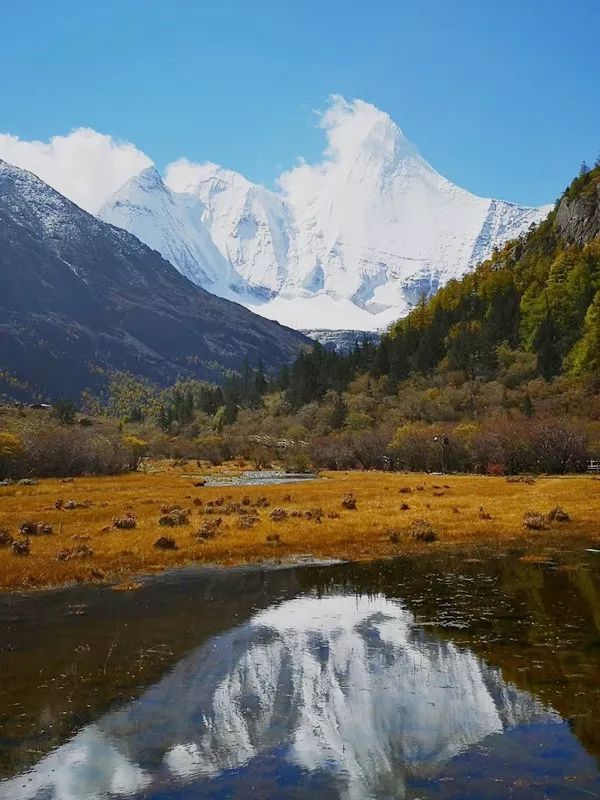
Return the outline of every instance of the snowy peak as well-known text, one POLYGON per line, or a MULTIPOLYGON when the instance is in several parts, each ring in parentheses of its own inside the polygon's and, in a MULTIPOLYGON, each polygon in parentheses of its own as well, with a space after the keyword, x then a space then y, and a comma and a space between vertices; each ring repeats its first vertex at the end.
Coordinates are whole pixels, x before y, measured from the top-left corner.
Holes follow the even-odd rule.
POLYGON ((229 262, 218 251, 201 221, 204 208, 200 201, 190 196, 174 193, 167 187, 155 167, 149 167, 133 177, 118 190, 100 210, 98 216, 104 221, 126 229, 177 267, 180 272, 195 283, 222 297, 230 297, 243 286, 229 262))
POLYGON ((517 237, 546 216, 551 207, 525 208, 511 203, 479 197, 451 183, 428 164, 387 113, 362 100, 347 101, 336 95, 318 121, 328 140, 319 164, 301 163, 279 176, 277 193, 247 180, 242 175, 212 163, 197 164, 183 158, 169 165, 163 182, 154 168, 144 170, 114 195, 100 211, 101 218, 126 228, 173 263, 183 273, 212 292, 236 299, 260 314, 298 328, 377 330, 406 313, 425 294, 430 294, 449 279, 461 276, 508 239, 517 237))
POLYGON ((292 224, 289 212, 281 197, 263 187, 252 183, 237 173, 211 164, 193 164, 186 160, 180 160, 169 167, 166 178, 167 185, 175 192, 187 193, 201 201, 204 207, 202 222, 222 256, 229 261, 237 273, 245 281, 249 292, 260 296, 271 296, 280 289, 287 275, 289 255, 289 240, 292 224))
POLYGON ((396 167, 403 160, 420 158, 414 145, 406 138, 398 125, 392 120, 388 114, 372 105, 361 100, 356 100, 350 103, 340 96, 334 96, 328 110, 321 116, 320 125, 327 133, 328 145, 325 154, 327 158, 349 168, 356 162, 360 161, 396 167))

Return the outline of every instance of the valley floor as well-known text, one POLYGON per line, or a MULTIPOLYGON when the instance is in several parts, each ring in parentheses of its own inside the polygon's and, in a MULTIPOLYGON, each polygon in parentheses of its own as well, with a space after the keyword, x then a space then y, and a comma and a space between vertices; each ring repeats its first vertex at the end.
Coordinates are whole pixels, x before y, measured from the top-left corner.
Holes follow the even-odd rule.
MULTIPOLYGON (((9 532, 8 542, 0 547, 0 590, 35 589, 85 582, 111 583, 115 589, 136 588, 135 575, 195 564, 226 565, 292 561, 301 558, 367 560, 434 549, 493 547, 500 551, 522 547, 525 560, 547 560, 564 547, 600 547, 600 479, 588 476, 545 477, 516 482, 499 477, 368 472, 324 473, 315 480, 264 486, 223 485, 210 487, 197 485, 215 469, 197 467, 195 463, 167 462, 150 463, 145 471, 112 477, 80 478, 66 482, 48 478, 33 486, 16 485, 0 487, 0 531, 9 532), (17 543, 26 539, 19 531, 23 523, 29 523, 29 554, 17 555, 9 537, 17 543), (546 515, 558 506, 568 514, 569 520, 549 519, 546 515), (135 528, 116 528, 115 520, 135 519, 135 528), (431 531, 434 541, 421 541, 413 535, 431 531), (41 524, 49 526, 53 532, 39 535, 41 524), (533 528, 524 525, 524 517, 534 511, 529 521, 533 528), (155 544, 163 536, 162 544, 176 549, 162 549, 155 544)), ((237 472, 223 467, 219 473, 237 472)))

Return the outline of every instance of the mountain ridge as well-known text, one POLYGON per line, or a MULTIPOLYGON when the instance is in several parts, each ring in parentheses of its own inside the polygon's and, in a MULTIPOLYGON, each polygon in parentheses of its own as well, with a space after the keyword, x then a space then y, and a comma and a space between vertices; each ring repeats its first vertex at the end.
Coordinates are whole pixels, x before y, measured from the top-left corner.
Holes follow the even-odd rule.
POLYGON ((104 383, 107 371, 127 371, 163 385, 182 377, 220 378, 226 370, 240 368, 245 358, 275 369, 310 342, 298 333, 258 317, 237 304, 218 298, 190 282, 159 254, 122 229, 103 222, 65 198, 33 174, 0 160, 0 272, 4 278, 0 307, 0 362, 4 370, 45 397, 77 396, 83 388, 96 389, 104 383))
MULTIPOLYGON (((359 99, 349 103, 337 96, 320 120, 329 140, 322 163, 314 165, 303 163, 281 175, 277 193, 251 182, 235 172, 210 163, 194 164, 184 159, 171 164, 162 182, 170 191, 201 202, 200 221, 220 256, 213 255, 211 270, 224 278, 208 287, 213 292, 236 299, 257 313, 299 328, 383 329, 415 306, 422 294, 429 295, 450 279, 460 276, 491 255, 495 248, 543 220, 551 207, 531 208, 478 196, 456 186, 434 170, 386 113, 359 99)), ((119 211, 120 202, 143 208, 151 204, 147 191, 133 179, 113 195, 99 211, 99 217, 129 230, 143 240, 148 239, 148 225, 119 211)), ((182 271, 188 269, 168 243, 185 224, 177 222, 163 244, 155 238, 153 244, 182 271)), ((154 227, 160 228, 164 221, 155 218, 154 227)), ((194 279, 202 283, 201 269, 194 279)))

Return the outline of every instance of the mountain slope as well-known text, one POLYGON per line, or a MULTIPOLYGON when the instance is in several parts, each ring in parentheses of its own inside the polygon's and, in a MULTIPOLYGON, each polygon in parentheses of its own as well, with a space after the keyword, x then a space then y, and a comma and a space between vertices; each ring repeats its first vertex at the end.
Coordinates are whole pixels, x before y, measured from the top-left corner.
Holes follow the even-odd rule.
POLYGON ((281 289, 289 270, 290 237, 293 233, 293 221, 284 200, 264 187, 252 183, 237 173, 212 164, 192 165, 186 162, 178 163, 169 168, 167 183, 175 191, 198 198, 206 208, 202 220, 216 246, 246 283, 248 289, 258 297, 271 297, 281 289))
POLYGON ((155 167, 149 167, 129 180, 105 209, 101 217, 105 221, 134 233, 138 239, 159 252, 185 276, 198 285, 219 296, 230 296, 233 288, 242 289, 242 281, 214 244, 208 231, 201 221, 205 209, 201 201, 189 194, 178 194, 167 188, 155 167))
POLYGON ((548 380, 563 371, 579 374, 600 374, 600 171, 599 167, 576 178, 544 222, 527 234, 508 243, 473 272, 441 289, 430 301, 393 327, 379 354, 382 368, 405 376, 411 371, 428 371, 441 363, 470 375, 493 377, 505 358, 508 369, 517 356, 498 349, 503 346, 535 354, 536 370, 548 380))
MULTIPOLYGON (((394 324, 376 347, 369 345, 348 358, 318 348, 297 360, 292 367, 288 397, 295 406, 324 396, 329 389, 342 390, 360 373, 389 377, 391 388, 416 375, 437 375, 453 386, 483 381, 495 382, 488 397, 503 386, 507 392, 540 376, 549 381, 560 374, 584 380, 593 396, 600 384, 600 166, 577 177, 544 221, 520 237, 510 241, 470 273, 443 286, 427 301, 423 301, 404 318, 394 324)), ((566 408, 568 401, 567 381, 560 390, 566 408)), ((587 411, 595 420, 594 400, 587 411)), ((461 416, 468 413, 467 405, 457 412, 461 416)), ((531 414, 531 396, 524 404, 531 414)))
MULTIPOLYGON (((322 164, 302 164, 281 176, 279 194, 253 184, 238 174, 211 164, 197 165, 183 160, 170 166, 164 182, 178 196, 202 203, 194 212, 193 226, 202 226, 222 256, 223 284, 231 286, 230 268, 243 284, 233 288, 241 303, 264 315, 297 327, 375 329, 389 324, 414 306, 423 293, 430 294, 453 277, 459 277, 493 252, 494 248, 542 220, 551 208, 526 208, 509 203, 477 197, 446 180, 425 161, 388 115, 368 103, 335 98, 321 123, 327 134, 328 146, 322 164)), ((188 260, 172 248, 172 236, 156 236, 163 225, 126 213, 131 181, 104 205, 99 217, 125 228, 156 248, 181 271, 208 288, 200 268, 190 271, 188 260)), ((142 173, 137 190, 140 208, 156 206, 153 194, 164 192, 164 186, 147 186, 142 173)), ((190 222, 176 225, 185 229, 190 222)))
POLYGON ((287 361, 308 341, 301 335, 256 316, 237 305, 213 296, 181 276, 168 262, 129 233, 95 219, 33 175, 0 160, 0 268, 3 290, 0 300, 0 366, 46 396, 77 395, 81 388, 102 385, 100 370, 126 370, 164 384, 180 376, 218 377, 224 368, 239 368, 244 358, 274 367, 287 361))

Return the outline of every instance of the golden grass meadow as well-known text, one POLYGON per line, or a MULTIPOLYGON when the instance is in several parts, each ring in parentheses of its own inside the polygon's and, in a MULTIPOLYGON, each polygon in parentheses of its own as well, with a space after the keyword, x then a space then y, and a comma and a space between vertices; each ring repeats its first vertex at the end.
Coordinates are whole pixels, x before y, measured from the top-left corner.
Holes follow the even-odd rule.
MULTIPOLYGON (((0 548, 0 590, 45 588, 79 582, 108 582, 118 589, 135 588, 134 576, 192 564, 231 565, 267 562, 286 562, 301 558, 367 560, 445 548, 526 547, 525 558, 535 559, 570 542, 592 547, 600 545, 600 480, 589 476, 544 477, 512 480, 501 477, 370 472, 323 473, 315 480, 260 486, 200 486, 203 477, 216 470, 163 460, 151 464, 148 470, 118 476, 43 480, 32 486, 17 484, 0 488, 0 527, 6 541, 0 548), (565 511, 569 519, 549 515, 556 507, 565 511), (28 555, 14 552, 29 539, 28 555)), ((240 472, 233 464, 217 469, 222 475, 240 472)))

